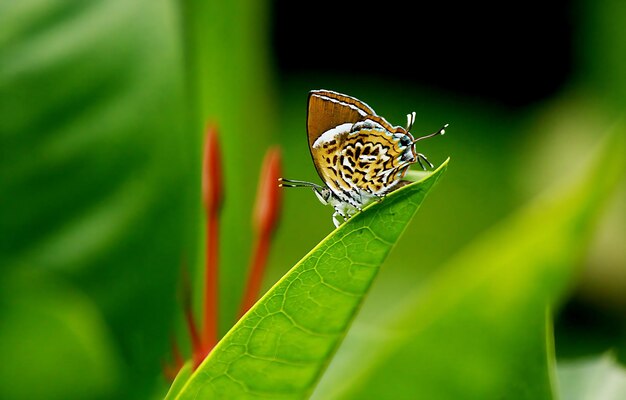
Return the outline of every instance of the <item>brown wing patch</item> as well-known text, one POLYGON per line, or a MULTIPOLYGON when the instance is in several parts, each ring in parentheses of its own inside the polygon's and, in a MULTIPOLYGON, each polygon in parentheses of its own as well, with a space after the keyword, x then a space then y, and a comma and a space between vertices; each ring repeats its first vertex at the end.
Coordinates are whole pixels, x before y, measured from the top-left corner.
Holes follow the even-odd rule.
POLYGON ((367 105, 354 98, 329 91, 318 90, 310 92, 308 101, 307 124, 307 134, 310 147, 324 132, 346 123, 355 123, 370 115, 375 115, 374 111, 367 105))

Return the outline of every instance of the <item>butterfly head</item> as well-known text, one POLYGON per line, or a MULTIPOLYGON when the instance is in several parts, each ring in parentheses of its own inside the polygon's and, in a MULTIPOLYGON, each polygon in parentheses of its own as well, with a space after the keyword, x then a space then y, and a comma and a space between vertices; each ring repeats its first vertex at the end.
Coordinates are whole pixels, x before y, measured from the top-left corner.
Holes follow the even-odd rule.
POLYGON ((402 161, 411 163, 416 162, 417 154, 415 150, 414 139, 412 135, 407 131, 400 129, 395 135, 402 153, 400 157, 402 161))
POLYGON ((436 132, 414 139, 412 135, 408 132, 411 128, 415 120, 415 112, 412 113, 407 115, 407 119, 408 121, 406 131, 408 133, 399 139, 400 145, 407 148, 403 154, 403 159, 407 160, 413 163, 415 162, 419 163, 422 169, 426 169, 423 163, 424 162, 433 168, 433 164, 422 154, 415 150, 415 145, 418 141, 436 136, 445 134, 445 129, 449 126, 446 124, 438 130, 436 132))
POLYGON ((315 194, 319 200, 323 205, 328 205, 331 201, 332 196, 332 192, 330 189, 326 187, 312 186, 312 189, 315 194))

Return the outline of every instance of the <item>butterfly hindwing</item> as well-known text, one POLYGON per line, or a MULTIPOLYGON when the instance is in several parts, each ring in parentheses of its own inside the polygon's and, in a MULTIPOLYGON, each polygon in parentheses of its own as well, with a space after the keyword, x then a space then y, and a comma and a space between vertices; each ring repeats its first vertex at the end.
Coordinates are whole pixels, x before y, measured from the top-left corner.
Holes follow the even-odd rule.
POLYGON ((322 179, 335 195, 344 201, 357 206, 364 204, 363 196, 381 196, 387 193, 404 175, 410 163, 401 156, 405 149, 397 139, 397 134, 390 132, 382 125, 368 119, 362 123, 353 124, 349 131, 342 131, 329 140, 318 140, 311 149, 314 163, 322 179))

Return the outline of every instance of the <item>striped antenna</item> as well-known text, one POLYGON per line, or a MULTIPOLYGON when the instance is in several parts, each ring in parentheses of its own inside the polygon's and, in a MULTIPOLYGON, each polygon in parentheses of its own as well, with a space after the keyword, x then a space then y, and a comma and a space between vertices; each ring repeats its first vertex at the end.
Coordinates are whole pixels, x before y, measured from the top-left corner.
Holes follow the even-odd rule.
POLYGON ((322 189, 324 188, 320 185, 314 183, 303 181, 286 179, 284 178, 280 178, 277 180, 281 183, 279 183, 279 187, 308 187, 313 188, 322 189))
POLYGON ((448 126, 450 124, 445 124, 444 126, 437 131, 431 134, 420 137, 416 139, 412 142, 413 144, 421 140, 430 138, 438 135, 442 135, 445 134, 445 130, 448 126))

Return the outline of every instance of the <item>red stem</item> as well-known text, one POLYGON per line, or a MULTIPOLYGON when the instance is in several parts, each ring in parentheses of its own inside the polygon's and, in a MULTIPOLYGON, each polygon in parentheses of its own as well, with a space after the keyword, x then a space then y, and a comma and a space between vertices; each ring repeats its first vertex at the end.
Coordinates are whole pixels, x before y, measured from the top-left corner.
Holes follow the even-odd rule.
POLYGON ((218 270, 218 242, 219 220, 216 212, 207 214, 206 233, 206 257, 205 280, 204 317, 203 330, 203 344, 205 355, 214 347, 218 339, 218 281, 219 277, 218 270))
POLYGON ((172 358, 172 362, 165 362, 164 360, 162 367, 164 376, 169 382, 173 382, 181 368, 182 368, 184 364, 184 360, 182 356, 179 348, 174 337, 171 337, 170 342, 171 346, 172 358))
POLYGON ((192 347, 192 354, 194 369, 201 363, 204 358, 202 348, 202 344, 200 338, 199 332, 192 313, 191 307, 185 307, 185 317, 187 324, 191 341, 192 347))
POLYGON ((218 281, 219 277, 218 270, 219 228, 219 212, 222 202, 222 182, 221 159, 217 128, 213 125, 208 125, 206 131, 202 171, 203 202, 206 214, 206 248, 204 302, 204 307, 202 341, 202 352, 203 358, 208 354, 218 341, 218 281))
POLYGON ((261 233, 257 238, 255 248, 252 257, 250 270, 242 302, 240 309, 239 316, 245 314, 256 301, 260 292, 266 263, 269 252, 270 239, 271 235, 261 233))

